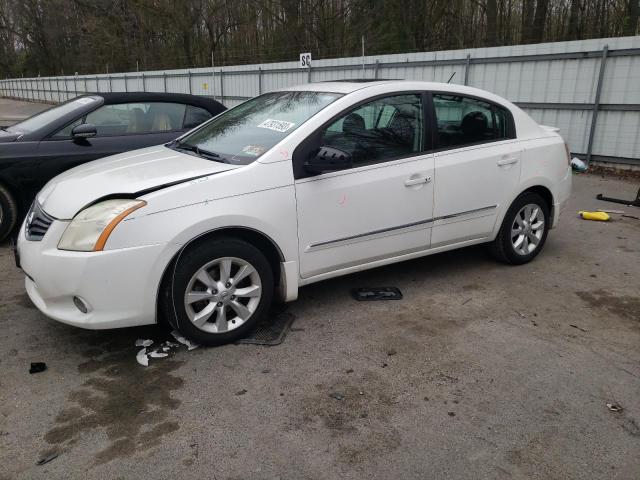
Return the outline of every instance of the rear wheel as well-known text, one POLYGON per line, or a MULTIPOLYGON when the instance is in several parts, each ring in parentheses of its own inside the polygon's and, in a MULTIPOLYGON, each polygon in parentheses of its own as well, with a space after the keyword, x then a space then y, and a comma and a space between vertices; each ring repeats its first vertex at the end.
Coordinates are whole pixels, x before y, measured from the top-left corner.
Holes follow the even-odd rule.
POLYGON ((15 228, 18 216, 18 210, 17 205, 13 197, 4 186, 0 185, 0 241, 2 241, 9 236, 9 235, 15 228))
POLYGON ((506 214, 499 232, 491 247, 492 254, 498 259, 506 263, 515 264, 523 264, 532 260, 542 249, 546 240, 550 223, 549 218, 549 207, 544 199, 535 192, 523 192, 512 204, 506 214))
POLYGON ((268 310, 272 300, 274 285, 273 273, 268 260, 256 247, 242 240, 231 238, 226 238, 201 243, 184 253, 178 260, 174 270, 173 281, 166 282, 168 286, 173 285, 173 290, 163 297, 162 312, 182 334, 196 342, 208 345, 218 345, 231 342, 243 337, 262 319, 268 310))

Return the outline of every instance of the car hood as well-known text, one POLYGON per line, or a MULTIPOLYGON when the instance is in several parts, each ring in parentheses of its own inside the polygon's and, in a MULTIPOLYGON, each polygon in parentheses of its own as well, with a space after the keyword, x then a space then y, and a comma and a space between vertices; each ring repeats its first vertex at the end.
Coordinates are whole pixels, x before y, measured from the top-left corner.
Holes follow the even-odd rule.
POLYGON ((209 175, 236 168, 236 166, 205 159, 173 150, 164 146, 156 146, 103 158, 74 168, 52 179, 41 191, 37 197, 38 202, 49 215, 59 219, 72 219, 78 211, 104 197, 113 197, 121 194, 128 197, 155 189, 162 188, 195 178, 209 175))
POLYGON ((22 134, 23 133, 16 132, 12 132, 5 130, 0 129, 0 143, 5 143, 12 142, 18 139, 22 134))

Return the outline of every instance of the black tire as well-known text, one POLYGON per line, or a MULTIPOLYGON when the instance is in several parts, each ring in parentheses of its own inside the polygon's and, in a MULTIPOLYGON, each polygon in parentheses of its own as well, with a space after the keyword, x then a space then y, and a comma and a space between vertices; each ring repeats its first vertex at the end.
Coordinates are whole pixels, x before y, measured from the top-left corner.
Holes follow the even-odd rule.
POLYGON ((18 207, 13 197, 10 193, 4 186, 0 185, 0 242, 6 239, 15 229, 18 217, 18 207))
MULTIPOLYGON (((164 289, 161 293, 159 314, 178 330, 184 336, 202 345, 220 345, 232 342, 244 337, 262 320, 269 310, 272 301, 274 288, 274 276, 269 262, 262 252, 252 245, 242 240, 234 238, 219 238, 208 241, 201 241, 184 251, 177 260, 174 267, 169 267, 164 289), (251 265, 259 277, 261 295, 253 313, 237 327, 233 327, 230 320, 228 324, 229 331, 217 332, 204 331, 191 321, 185 305, 185 294, 195 274, 207 264, 226 257, 234 257, 251 265)), ((214 312, 203 328, 218 328, 214 312)), ((207 307, 222 304, 206 300, 200 303, 194 303, 194 310, 200 306, 207 307)), ((230 304, 235 297, 230 297, 224 307, 231 316, 235 311, 230 304)), ((252 301, 238 298, 236 302, 252 301)), ((205 284, 197 283, 201 288, 205 288, 205 284)), ((229 293, 233 293, 230 288, 229 293)))
POLYGON ((505 216, 497 237, 490 245, 490 251, 495 258, 505 263, 516 265, 520 265, 529 262, 538 255, 544 246, 548 234, 550 223, 550 217, 549 206, 545 200, 539 195, 533 192, 527 191, 518 196, 509 208, 505 216), (536 247, 530 253, 526 254, 519 253, 514 246, 511 236, 511 230, 516 221, 516 216, 522 208, 530 204, 538 206, 544 217, 544 223, 542 235, 536 247))

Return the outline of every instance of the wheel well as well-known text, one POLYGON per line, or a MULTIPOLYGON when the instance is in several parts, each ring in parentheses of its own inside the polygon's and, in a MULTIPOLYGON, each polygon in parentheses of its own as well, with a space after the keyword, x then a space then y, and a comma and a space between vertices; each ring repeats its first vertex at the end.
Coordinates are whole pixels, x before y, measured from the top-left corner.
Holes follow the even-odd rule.
POLYGON ((543 186, 538 185, 533 187, 528 188, 526 191, 535 193, 539 195, 544 199, 547 204, 549 208, 549 213, 552 217, 554 207, 553 196, 550 190, 543 186))
POLYGON ((279 285, 280 279, 280 262, 284 260, 284 256, 273 240, 262 233, 252 229, 241 227, 230 227, 212 231, 195 238, 185 244, 185 247, 174 256, 165 269, 161 283, 163 285, 179 256, 183 251, 194 247, 203 243, 211 242, 217 238, 228 237, 239 238, 251 244, 260 250, 265 256, 269 262, 273 272, 274 276, 275 285, 279 285))

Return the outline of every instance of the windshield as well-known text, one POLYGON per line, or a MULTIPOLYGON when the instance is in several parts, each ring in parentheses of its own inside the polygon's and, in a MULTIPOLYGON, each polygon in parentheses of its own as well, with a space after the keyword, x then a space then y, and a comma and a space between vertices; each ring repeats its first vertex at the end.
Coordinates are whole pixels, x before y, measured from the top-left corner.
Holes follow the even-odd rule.
POLYGON ((334 93, 303 91, 290 91, 268 93, 252 99, 218 116, 204 127, 174 144, 173 148, 187 150, 204 157, 228 163, 244 165, 251 163, 291 133, 303 123, 342 95, 334 93))
POLYGON ((81 97, 75 99, 51 108, 33 116, 6 129, 12 132, 28 133, 33 132, 45 126, 51 122, 81 107, 98 101, 98 97, 81 97))

